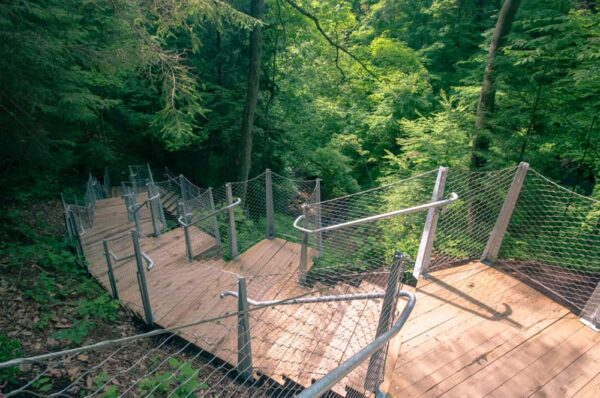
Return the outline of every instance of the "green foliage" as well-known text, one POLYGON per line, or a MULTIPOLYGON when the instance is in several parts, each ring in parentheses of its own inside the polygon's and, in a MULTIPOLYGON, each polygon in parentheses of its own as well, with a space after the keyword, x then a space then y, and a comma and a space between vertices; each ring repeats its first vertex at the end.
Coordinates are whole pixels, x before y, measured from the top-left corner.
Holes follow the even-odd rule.
MULTIPOLYGON (((20 357, 24 354, 21 350, 21 344, 19 340, 10 338, 5 335, 0 333, 0 363, 13 359, 20 357)), ((15 378, 19 372, 18 367, 10 367, 8 368, 0 369, 0 384, 6 383, 11 383, 15 381, 15 378)))
POLYGON ((73 326, 69 328, 56 331, 52 335, 52 337, 61 340, 66 340, 76 344, 81 344, 90 331, 94 328, 95 323, 85 319, 77 319, 73 321, 73 326))
POLYGON ((119 395, 117 389, 115 385, 109 385, 103 386, 112 378, 105 372, 103 372, 95 376, 93 380, 93 384, 95 388, 94 390, 99 390, 97 389, 103 388, 103 392, 99 395, 103 398, 117 398, 119 395))
POLYGON ((119 306, 119 302, 105 294, 97 297, 91 300, 80 300, 78 310, 79 315, 84 318, 91 317, 104 321, 113 322, 117 320, 117 313, 119 306))
POLYGON ((45 394, 49 393, 53 388, 53 382, 51 378, 49 377, 41 377, 32 382, 32 386, 34 390, 40 393, 45 394))
POLYGON ((139 393, 144 396, 157 397, 170 396, 178 398, 187 397, 200 390, 208 388, 207 384, 199 381, 199 370, 194 368, 191 362, 184 362, 174 358, 170 358, 167 362, 170 369, 166 371, 156 373, 141 380, 138 387, 139 393))

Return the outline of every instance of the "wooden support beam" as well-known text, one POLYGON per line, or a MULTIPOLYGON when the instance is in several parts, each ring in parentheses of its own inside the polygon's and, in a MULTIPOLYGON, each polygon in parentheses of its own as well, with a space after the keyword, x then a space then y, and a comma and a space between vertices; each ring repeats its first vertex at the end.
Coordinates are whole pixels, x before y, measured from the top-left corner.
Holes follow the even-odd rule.
MULTIPOLYGON (((428 210, 427 216, 414 268, 413 273, 414 277, 418 279, 420 275, 427 272, 431 260, 431 256, 439 215, 439 208, 435 207, 428 210)), ((448 172, 448 168, 441 166, 438 170, 438 172, 432 196, 432 201, 438 201, 442 199, 448 172)))
POLYGON ((482 261, 488 261, 493 263, 497 258, 502 242, 521 191, 527 172, 529 168, 529 164, 525 162, 521 162, 518 167, 502 207, 481 258, 482 261))

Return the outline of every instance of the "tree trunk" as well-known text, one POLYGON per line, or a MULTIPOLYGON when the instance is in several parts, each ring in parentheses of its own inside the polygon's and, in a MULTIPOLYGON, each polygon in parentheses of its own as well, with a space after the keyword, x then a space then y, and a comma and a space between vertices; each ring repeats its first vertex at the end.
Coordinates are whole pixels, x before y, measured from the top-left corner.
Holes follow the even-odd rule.
MULTIPOLYGON (((259 86, 261 62, 262 31, 261 26, 256 26, 252 31, 250 35, 249 57, 250 61, 248 75, 245 105, 242 122, 242 127, 241 131, 243 142, 243 151, 241 155, 241 173, 240 177, 242 181, 248 180, 251 167, 253 128, 255 113, 259 91, 259 86)), ((250 7, 250 13, 252 17, 261 20, 263 16, 264 0, 251 0, 250 7)))
POLYGON ((479 97, 478 102, 476 118, 476 129, 472 141, 471 161, 470 164, 471 169, 479 169, 485 165, 486 161, 484 154, 489 148, 489 140, 484 131, 487 127, 487 119, 493 110, 494 105, 495 95, 493 68, 497 52, 501 47, 503 39, 509 32, 516 13, 522 0, 505 0, 499 13, 498 18, 489 47, 488 55, 479 97))

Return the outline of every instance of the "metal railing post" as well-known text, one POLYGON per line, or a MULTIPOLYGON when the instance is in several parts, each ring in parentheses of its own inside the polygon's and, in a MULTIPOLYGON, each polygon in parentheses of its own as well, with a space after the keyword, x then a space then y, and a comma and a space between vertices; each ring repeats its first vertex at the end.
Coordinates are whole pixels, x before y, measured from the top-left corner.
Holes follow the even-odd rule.
MULTIPOLYGON (((229 218, 228 231, 229 250, 231 258, 234 259, 238 257, 237 233, 236 229, 235 220, 235 212, 233 208, 228 209, 229 218)), ((231 183, 226 183, 226 195, 227 205, 231 205, 233 202, 232 186, 231 183)))
POLYGON ((271 170, 267 168, 265 174, 266 205, 266 235, 267 239, 273 239, 275 231, 274 226, 274 206, 273 202, 272 179, 272 175, 271 170))
POLYGON ((96 198, 95 191, 93 187, 94 180, 92 175, 90 171, 89 173, 88 185, 90 192, 90 199, 92 204, 95 204, 96 198))
POLYGON ((136 230, 141 233, 142 232, 141 227, 141 225, 139 219, 139 211, 136 211, 137 202, 134 200, 131 206, 134 210, 132 213, 133 213, 133 218, 136 230))
POLYGON ((180 174, 179 177, 181 193, 181 199, 183 200, 187 200, 186 195, 187 193, 185 187, 185 178, 183 174, 180 174))
POLYGON ((250 335, 249 316, 249 311, 247 297, 246 280, 242 276, 238 280, 238 316, 237 339, 238 355, 237 368, 238 372, 243 379, 247 381, 252 379, 253 370, 250 335))
POLYGON ((60 196, 63 209, 63 217, 67 234, 70 237, 72 237, 72 231, 69 224, 68 215, 68 210, 65 199, 64 198, 64 194, 61 192, 60 196))
POLYGON ((132 166, 128 166, 130 175, 129 176, 130 180, 134 193, 137 193, 136 175, 133 171, 132 166))
POLYGON ((72 231, 74 231, 75 246, 76 250, 77 256, 79 259, 81 266, 85 265, 83 264, 84 254, 78 227, 76 219, 75 220, 75 216, 72 212, 69 214, 69 218, 71 226, 72 231))
MULTIPOLYGON (((404 255, 396 250, 394 255, 394 259, 391 265, 387 284, 377 329, 376 338, 387 332, 392 323, 397 301, 397 296, 399 289, 399 283, 401 280, 401 274, 403 269, 404 255)), ((374 353, 370 359, 364 386, 368 390, 379 394, 379 387, 383 380, 383 373, 385 365, 385 359, 387 351, 387 346, 374 353)))
POLYGON ((145 317, 146 321, 149 325, 153 325, 153 317, 151 305, 146 282, 141 250, 139 242, 139 232, 135 230, 132 230, 131 233, 137 270, 137 278, 145 317))
POLYGON ((593 329, 598 332, 600 332, 600 282, 599 282, 591 296, 587 302, 581 314, 581 321, 585 324, 593 329))
MULTIPOLYGON (((317 178, 315 184, 315 200, 317 204, 316 212, 317 222, 316 228, 318 229, 322 227, 321 206, 320 201, 321 203, 321 179, 317 178)), ((322 256, 323 247, 322 232, 318 232, 316 238, 317 240, 318 256, 322 256)))
POLYGON ((108 270, 108 274, 109 282, 111 290, 112 298, 118 300, 119 300, 117 287, 115 278, 112 265, 112 260, 110 256, 109 245, 108 247, 108 242, 105 238, 102 242, 103 244, 103 248, 106 261, 108 270))
MULTIPOLYGON (((413 272, 414 276, 417 280, 422 273, 427 273, 429 268, 435 235, 440 211, 439 208, 431 208, 428 211, 417 255, 413 272)), ((441 166, 439 168, 432 196, 432 201, 437 201, 442 200, 448 172, 448 168, 441 166)))
POLYGON ((213 194, 212 187, 208 187, 208 194, 210 205, 210 212, 215 213, 212 218, 216 244, 219 249, 221 245, 221 241, 218 221, 217 216, 215 212, 215 206, 213 194))
POLYGON ((482 255, 481 260, 486 261, 493 262, 497 259, 500 248, 518 199, 529 167, 529 164, 525 162, 521 162, 518 167, 506 197, 482 255))
POLYGON ((153 176, 149 163, 146 163, 147 168, 148 172, 148 174, 150 182, 154 182, 153 177, 153 176))
MULTIPOLYGON (((298 282, 302 285, 306 284, 307 271, 308 249, 308 242, 309 236, 307 232, 302 232, 302 237, 300 259, 298 282)), ((305 203, 302 207, 304 218, 306 220, 308 206, 305 203)))
POLYGON ((110 198, 111 196, 110 187, 111 189, 110 180, 110 175, 108 167, 105 167, 105 169, 103 179, 103 184, 106 198, 110 198))
POLYGON ((189 261, 193 261, 193 255, 192 251, 191 238, 189 232, 189 225, 188 227, 189 220, 187 215, 187 211, 185 207, 185 202, 178 202, 178 211, 181 215, 184 221, 185 225, 183 225, 185 242, 186 250, 186 256, 189 261))
MULTIPOLYGON (((153 228, 154 236, 160 236, 159 215, 159 210, 156 205, 156 200, 160 201, 160 197, 152 200, 149 199, 149 207, 151 215, 152 224, 153 228)), ((154 183, 150 181, 147 185, 148 198, 152 198, 155 194, 154 183)))

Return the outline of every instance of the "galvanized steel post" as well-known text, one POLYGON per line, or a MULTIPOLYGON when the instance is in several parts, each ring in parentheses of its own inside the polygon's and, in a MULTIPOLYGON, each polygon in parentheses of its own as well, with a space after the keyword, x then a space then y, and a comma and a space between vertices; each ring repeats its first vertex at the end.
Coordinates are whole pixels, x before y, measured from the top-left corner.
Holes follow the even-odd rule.
POLYGON ((132 230, 131 233, 137 270, 137 278, 145 317, 146 321, 149 325, 153 325, 153 317, 151 305, 146 282, 142 256, 141 250, 139 242, 139 232, 135 230, 132 230))
POLYGON ((61 201, 63 208, 63 216, 67 233, 69 237, 72 237, 72 232, 69 223, 68 216, 68 212, 66 202, 64 198, 64 195, 61 191, 60 197, 61 195, 61 201))
POLYGON ((102 242, 103 244, 104 253, 107 264, 109 282, 113 299, 119 300, 116 282, 114 274, 112 265, 112 261, 109 249, 108 242, 105 238, 102 242))
POLYGON ((146 163, 148 174, 150 182, 154 182, 153 177, 152 171, 149 164, 150 163, 146 163))
POLYGON ((79 230, 77 222, 75 218, 75 215, 71 212, 69 215, 70 224, 71 226, 71 230, 74 231, 75 244, 77 255, 82 266, 84 265, 84 256, 83 249, 79 233, 79 230))
MULTIPOLYGON (((320 201, 321 203, 321 179, 317 178, 315 184, 315 191, 316 211, 317 223, 316 228, 318 229, 322 227, 321 206, 320 201)), ((321 256, 322 254, 323 247, 322 232, 318 232, 316 238, 317 240, 318 256, 321 256)))
POLYGON ((109 169, 110 168, 106 167, 105 168, 103 179, 103 184, 106 198, 110 198, 111 196, 110 187, 111 189, 110 182, 110 176, 109 169))
MULTIPOLYGON (((302 236, 300 262, 298 279, 300 284, 304 285, 306 282, 307 271, 308 249, 308 238, 309 240, 308 232, 302 232, 302 236)), ((304 204, 302 207, 303 211, 304 221, 308 220, 307 219, 308 210, 308 205, 304 204)))
MULTIPOLYGON (((401 280, 401 272, 403 269, 404 255, 396 250, 391 266, 379 320, 376 335, 378 337, 387 332, 392 323, 397 301, 397 296, 399 289, 399 283, 401 280)), ((379 387, 383 380, 383 373, 385 365, 385 358, 387 351, 387 344, 386 347, 381 349, 371 356, 364 385, 367 390, 377 393, 379 393, 379 387)))
POLYGON ((238 330, 237 338, 238 356, 237 370, 241 377, 246 381, 252 380, 253 371, 250 333, 249 318, 249 314, 247 296, 246 282, 245 278, 241 277, 238 280, 238 330))
POLYGON ((181 191, 181 199, 185 201, 186 199, 187 201, 187 191, 185 187, 185 178, 183 174, 180 174, 179 177, 179 183, 181 191))
POLYGON ((159 214, 159 210, 156 205, 156 200, 161 198, 151 199, 155 194, 154 184, 151 180, 147 185, 148 198, 148 202, 151 215, 152 224, 153 228, 154 236, 160 236, 159 214))
POLYGON ((266 220, 267 228, 266 235, 267 239, 273 239, 275 231, 274 226, 274 206, 273 202, 272 179, 272 174, 271 170, 267 168, 265 174, 265 180, 266 202, 266 220))
POLYGON ((211 213, 213 214, 212 219, 213 226, 214 230, 214 235, 217 247, 220 249, 221 243, 221 241, 218 221, 216 212, 215 211, 215 207, 213 194, 212 187, 208 187, 208 194, 210 209, 211 213))
POLYGON ((134 193, 136 193, 137 192, 136 175, 133 171, 132 166, 128 166, 130 175, 129 176, 130 180, 134 193))
MULTIPOLYGON (((230 255, 232 259, 238 258, 239 252, 238 254, 237 235, 235 221, 235 213, 233 208, 228 209, 229 218, 228 233, 229 249, 230 255)), ((232 187, 231 183, 226 183, 226 194, 227 204, 230 205, 233 203, 232 187)))
POLYGON ((191 238, 189 233, 189 229, 188 225, 189 221, 187 214, 187 210, 186 210, 184 202, 178 202, 178 211, 182 220, 183 220, 184 226, 183 224, 185 242, 186 248, 186 256, 189 261, 193 261, 193 255, 192 251, 191 238))

